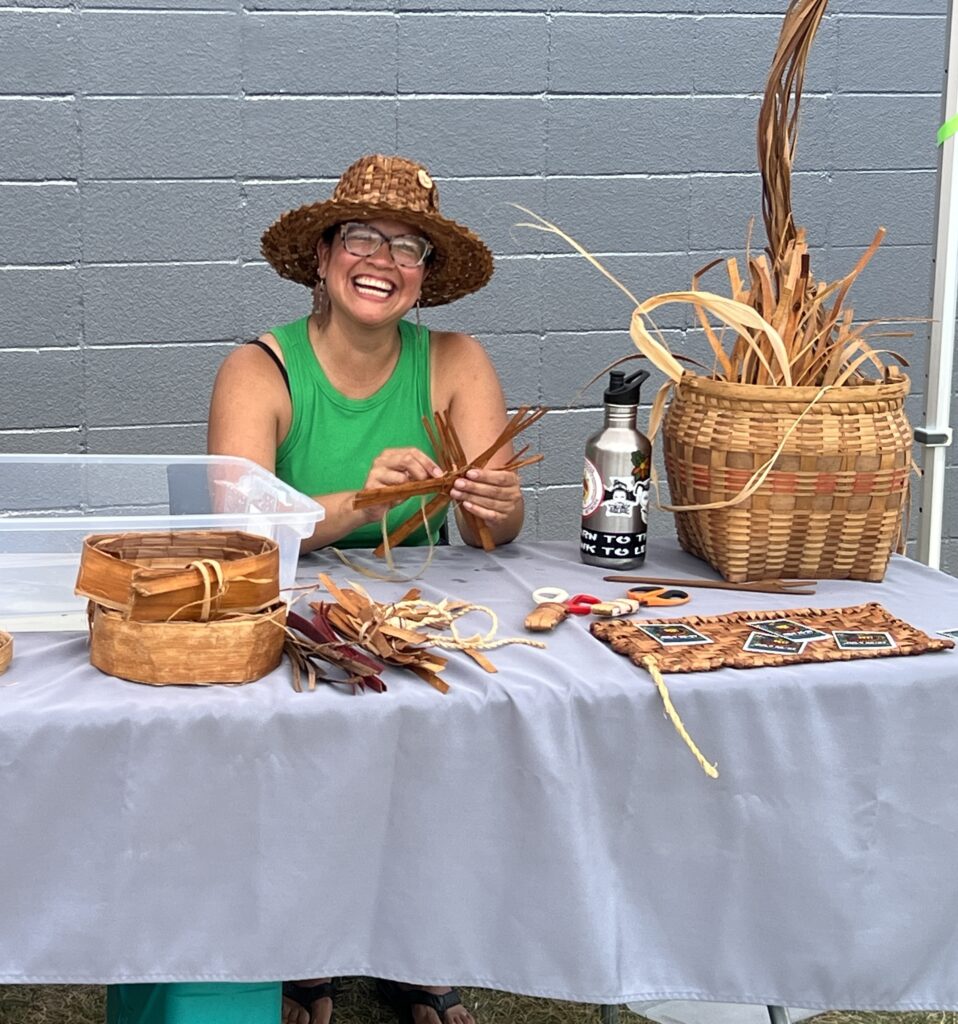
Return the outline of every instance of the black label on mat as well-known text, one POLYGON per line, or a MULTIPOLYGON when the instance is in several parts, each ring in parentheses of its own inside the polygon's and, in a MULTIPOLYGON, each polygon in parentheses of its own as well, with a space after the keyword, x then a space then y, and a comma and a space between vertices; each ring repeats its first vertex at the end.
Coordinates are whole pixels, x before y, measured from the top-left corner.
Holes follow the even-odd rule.
POLYGON ((583 528, 580 534, 580 550, 584 553, 599 557, 610 558, 634 558, 644 556, 646 551, 647 533, 608 533, 590 530, 583 528))

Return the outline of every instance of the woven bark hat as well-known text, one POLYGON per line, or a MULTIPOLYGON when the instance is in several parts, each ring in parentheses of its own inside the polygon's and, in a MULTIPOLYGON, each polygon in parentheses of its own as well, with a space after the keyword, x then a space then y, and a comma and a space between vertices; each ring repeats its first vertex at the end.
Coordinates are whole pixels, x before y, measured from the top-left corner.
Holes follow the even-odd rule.
POLYGON ((438 188, 424 167, 403 157, 376 155, 363 156, 344 172, 329 200, 305 205, 285 213, 263 234, 261 250, 265 258, 281 276, 313 288, 317 280, 317 243, 327 228, 346 221, 384 218, 400 220, 421 230, 431 241, 435 251, 422 285, 420 306, 433 306, 447 303, 478 290, 488 282, 493 272, 492 254, 485 244, 469 229, 439 214, 438 188))

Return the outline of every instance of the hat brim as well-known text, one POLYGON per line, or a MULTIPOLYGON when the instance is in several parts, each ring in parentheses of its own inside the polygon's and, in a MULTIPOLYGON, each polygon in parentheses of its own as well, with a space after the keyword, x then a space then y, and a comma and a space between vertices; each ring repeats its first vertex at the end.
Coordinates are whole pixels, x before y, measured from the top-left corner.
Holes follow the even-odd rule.
POLYGON ((423 307, 441 305, 475 292, 487 284, 494 271, 491 251, 470 229, 437 213, 412 211, 408 209, 360 201, 329 200, 305 205, 284 213, 262 236, 261 251, 266 260, 282 276, 311 288, 315 286, 317 278, 317 244, 323 233, 330 227, 348 220, 396 219, 421 229, 434 246, 434 254, 423 282, 420 303, 423 307))

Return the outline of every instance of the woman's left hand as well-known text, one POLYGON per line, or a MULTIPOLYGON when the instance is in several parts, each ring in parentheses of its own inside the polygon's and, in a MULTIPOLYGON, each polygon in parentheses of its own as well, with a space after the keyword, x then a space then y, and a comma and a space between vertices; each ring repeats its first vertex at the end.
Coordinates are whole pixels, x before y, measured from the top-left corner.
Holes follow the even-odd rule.
POLYGON ((451 497, 462 505, 464 509, 491 524, 506 520, 522 501, 518 473, 508 470, 484 468, 473 468, 455 481, 451 497))

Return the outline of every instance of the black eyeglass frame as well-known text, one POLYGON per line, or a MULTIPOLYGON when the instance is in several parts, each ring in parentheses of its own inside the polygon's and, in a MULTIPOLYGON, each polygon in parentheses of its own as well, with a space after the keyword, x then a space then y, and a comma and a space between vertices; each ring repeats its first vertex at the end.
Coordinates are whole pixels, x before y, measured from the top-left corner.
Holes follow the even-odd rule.
POLYGON ((408 269, 424 265, 426 261, 434 251, 434 246, 425 236, 413 234, 402 234, 389 237, 369 223, 352 221, 341 224, 339 230, 339 235, 344 249, 352 255, 363 256, 372 256, 379 251, 383 243, 388 244, 391 257, 397 266, 404 266, 408 269), (351 228, 361 228, 379 237, 379 244, 369 253, 362 254, 351 252, 346 243, 347 231, 351 228), (421 258, 414 264, 406 265, 399 263, 392 247, 394 241, 400 239, 415 239, 424 243, 425 247, 421 258))

